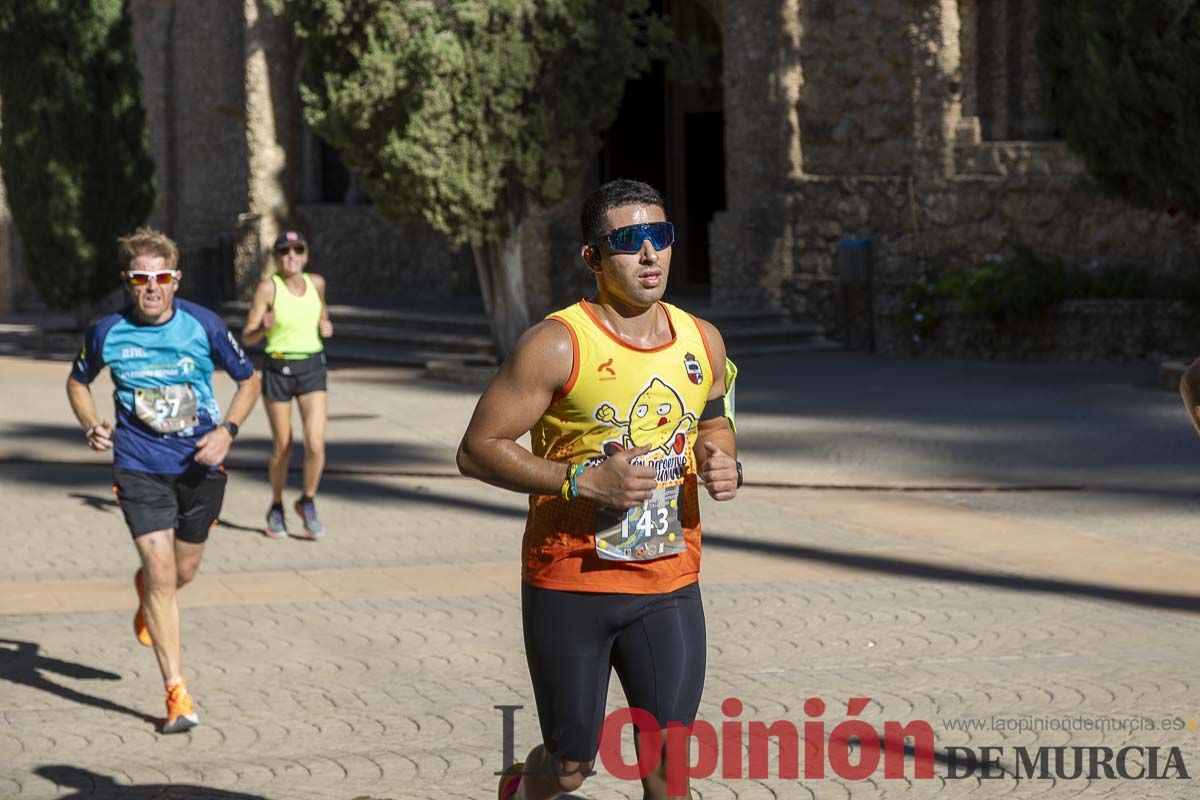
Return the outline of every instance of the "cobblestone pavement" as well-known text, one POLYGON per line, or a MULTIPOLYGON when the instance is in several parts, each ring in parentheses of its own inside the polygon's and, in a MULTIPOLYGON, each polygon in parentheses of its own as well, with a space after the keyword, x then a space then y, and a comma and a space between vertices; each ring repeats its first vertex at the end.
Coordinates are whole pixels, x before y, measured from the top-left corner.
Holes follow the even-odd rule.
MULTIPOLYGON (((693 783, 702 798, 1200 798, 1193 780, 1015 779, 1018 747, 1162 747, 1177 747, 1190 774, 1200 772, 1200 701, 1193 677, 1200 650, 1200 549, 1194 531, 1200 446, 1175 395, 1153 389, 1153 372, 1142 368, 895 361, 836 354, 747 361, 739 387, 740 442, 750 484, 734 504, 705 503, 704 595, 710 637, 703 719, 709 722, 824 722, 826 736, 846 719, 849 697, 872 698, 859 717, 881 730, 885 721, 927 720, 937 738, 934 779, 885 779, 882 767, 862 780, 825 779, 780 780, 774 746, 767 779, 713 776, 693 783), (1000 747, 1001 778, 946 779, 952 747, 1000 747), (731 696, 743 701, 742 713, 726 715, 720 703, 731 696), (825 700, 825 712, 808 714, 809 697, 825 700)), ((214 530, 200 579, 184 591, 185 667, 204 724, 187 734, 168 738, 154 733, 162 697, 153 658, 131 636, 133 550, 111 496, 105 458, 87 452, 62 395, 66 364, 0 358, 0 673, 0 798, 114 797, 231 800, 491 797, 504 756, 501 705, 515 705, 515 750, 521 756, 538 737, 521 642, 517 563, 524 499, 455 477, 452 453, 479 390, 432 384, 398 370, 338 370, 331 377, 330 469, 319 500, 330 534, 322 543, 268 540, 257 533, 266 507, 267 421, 257 411, 236 444, 222 525, 214 530)), ((641 798, 640 787, 601 771, 577 797, 641 798)), ((622 704, 615 684, 609 708, 622 704)))

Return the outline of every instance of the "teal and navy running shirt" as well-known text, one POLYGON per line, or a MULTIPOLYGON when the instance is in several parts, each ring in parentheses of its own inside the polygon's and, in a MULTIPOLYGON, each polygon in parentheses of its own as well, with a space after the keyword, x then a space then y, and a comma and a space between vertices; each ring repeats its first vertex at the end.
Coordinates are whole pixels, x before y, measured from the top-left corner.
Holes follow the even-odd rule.
POLYGON ((87 331, 81 351, 72 368, 72 378, 89 385, 105 365, 109 367, 115 387, 114 397, 117 419, 114 441, 114 468, 165 474, 179 474, 194 466, 195 441, 221 423, 221 413, 212 389, 211 376, 218 365, 237 381, 250 378, 255 369, 221 318, 209 310, 187 301, 175 299, 173 316, 164 323, 153 325, 135 323, 129 308, 100 319, 87 331), (169 433, 158 433, 138 414, 138 396, 161 399, 165 394, 170 401, 175 396, 185 396, 189 410, 194 398, 195 413, 180 421, 187 426, 169 433))

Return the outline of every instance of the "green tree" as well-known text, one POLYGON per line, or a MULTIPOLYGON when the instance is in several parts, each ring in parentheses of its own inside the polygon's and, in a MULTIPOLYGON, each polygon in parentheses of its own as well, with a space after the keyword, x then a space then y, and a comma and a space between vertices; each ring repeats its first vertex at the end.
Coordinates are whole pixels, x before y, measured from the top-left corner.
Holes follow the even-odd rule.
POLYGON ((304 47, 305 76, 301 88, 307 121, 322 138, 337 147, 384 217, 424 219, 455 242, 472 246, 485 302, 500 350, 507 351, 530 322, 522 275, 521 226, 531 203, 549 205, 562 199, 599 143, 599 136, 614 120, 626 80, 642 71, 669 40, 664 22, 649 12, 647 0, 274 0, 275 6, 289 16, 304 47))
POLYGON ((1047 97, 1055 120, 1071 149, 1080 154, 1092 176, 1106 192, 1140 206, 1152 208, 1175 207, 1194 217, 1200 215, 1200 95, 1200 4, 1189 0, 1044 0, 1039 5, 1038 55, 1044 69, 1047 97))
POLYGON ((138 67, 132 43, 130 15, 122 0, 9 0, 0 4, 0 164, 29 275, 49 308, 66 309, 95 300, 119 285, 116 238, 143 223, 153 207, 155 191, 138 67))

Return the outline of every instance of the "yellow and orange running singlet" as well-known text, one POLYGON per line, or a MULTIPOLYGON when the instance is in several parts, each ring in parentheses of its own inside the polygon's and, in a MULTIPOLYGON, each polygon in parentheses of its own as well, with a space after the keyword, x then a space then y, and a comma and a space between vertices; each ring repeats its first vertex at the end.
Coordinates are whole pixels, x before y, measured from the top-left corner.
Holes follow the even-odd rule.
POLYGON ((701 536, 694 450, 698 423, 713 381, 712 361, 704 334, 696 318, 671 305, 660 302, 673 333, 670 343, 644 351, 619 340, 582 301, 547 317, 564 325, 571 334, 574 356, 572 374, 531 432, 533 454, 564 464, 594 462, 641 445, 653 448, 636 462, 655 466, 659 486, 650 502, 627 513, 604 508, 582 497, 567 501, 556 495, 532 495, 523 542, 523 580, 533 586, 557 590, 646 594, 671 592, 698 580, 701 536))

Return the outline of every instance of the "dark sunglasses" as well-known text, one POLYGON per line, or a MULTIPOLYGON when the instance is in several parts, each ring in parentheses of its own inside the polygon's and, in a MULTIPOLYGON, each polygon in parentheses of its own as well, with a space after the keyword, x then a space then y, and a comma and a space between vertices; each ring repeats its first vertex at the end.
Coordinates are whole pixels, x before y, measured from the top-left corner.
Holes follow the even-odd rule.
POLYGON ((636 253, 641 250, 643 241, 649 239, 654 249, 660 251, 672 246, 675 240, 675 234, 673 224, 669 222, 641 223, 617 228, 607 234, 604 239, 615 253, 636 253))
POLYGON ((286 255, 289 251, 299 255, 304 255, 306 248, 304 244, 295 244, 293 245, 283 246, 275 249, 275 252, 280 255, 286 255))
POLYGON ((138 287, 145 286, 152 280, 159 285, 166 285, 175 280, 176 272, 172 270, 166 271, 131 271, 127 272, 127 278, 131 286, 138 287))

